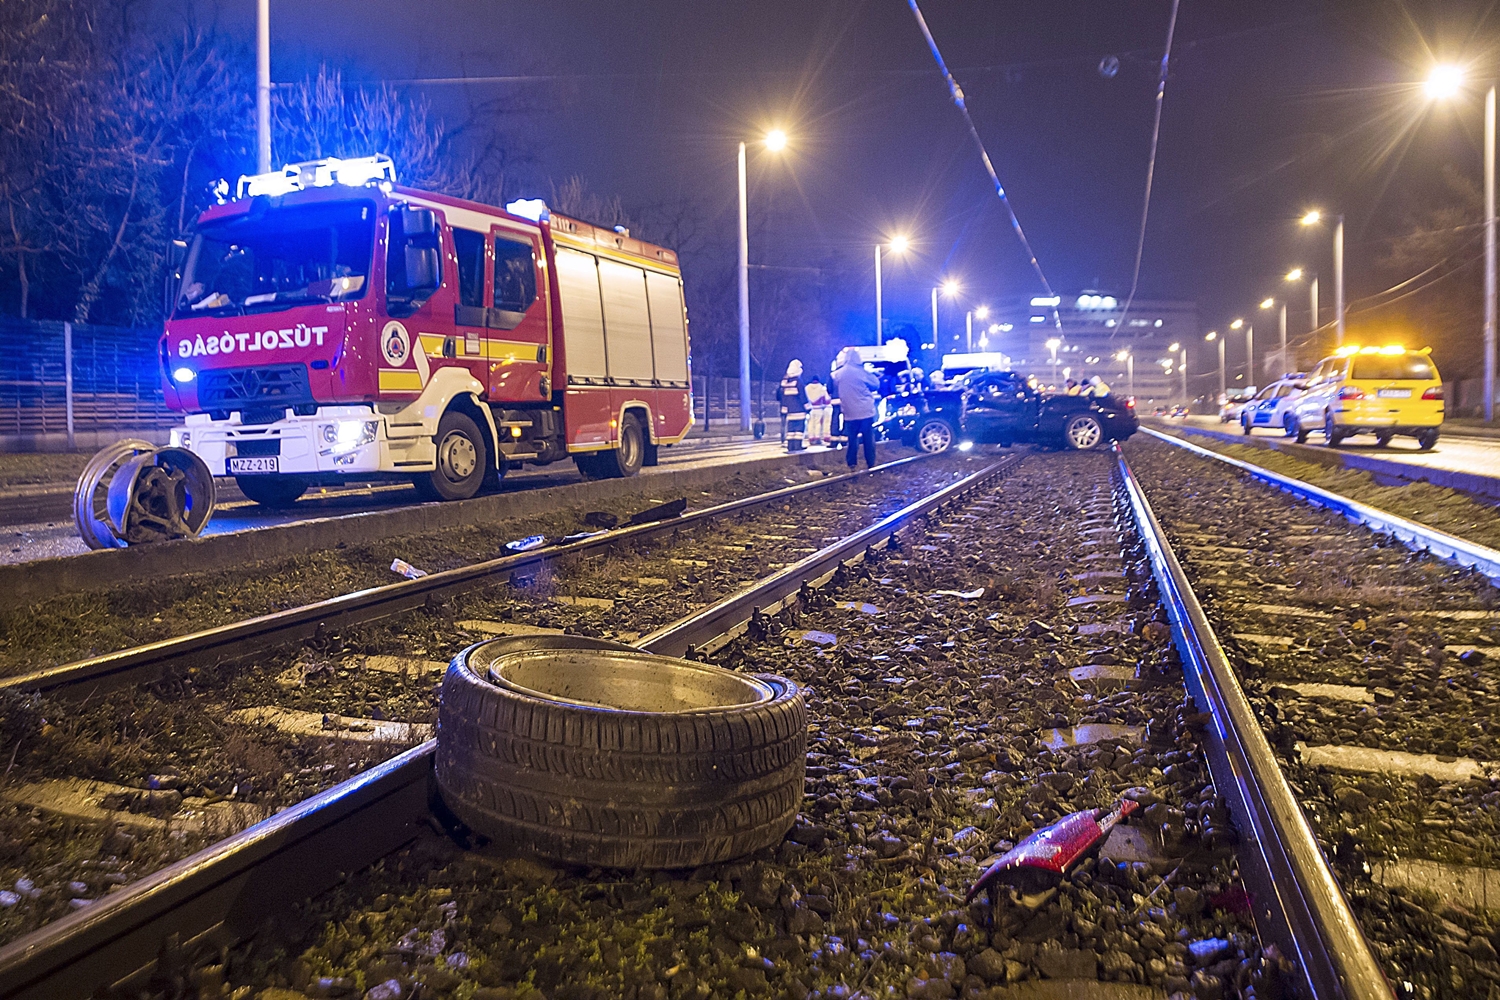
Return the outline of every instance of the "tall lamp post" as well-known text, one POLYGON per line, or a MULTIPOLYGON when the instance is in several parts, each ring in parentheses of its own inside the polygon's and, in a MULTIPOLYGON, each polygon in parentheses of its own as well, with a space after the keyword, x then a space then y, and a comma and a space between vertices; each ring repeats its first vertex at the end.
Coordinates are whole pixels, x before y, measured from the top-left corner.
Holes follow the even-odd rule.
POLYGON ((966 312, 966 339, 965 344, 966 352, 973 353, 973 320, 976 316, 981 320, 987 319, 989 315, 989 309, 987 305, 980 305, 976 309, 966 312))
POLYGON ((936 351, 939 341, 939 315, 938 296, 940 291, 951 298, 957 295, 960 289, 959 281, 950 278, 943 281, 940 286, 934 286, 931 291, 932 333, 932 342, 930 347, 936 351))
MULTIPOLYGON (((1309 276, 1310 317, 1309 335, 1315 335, 1319 327, 1319 280, 1316 272, 1312 272, 1309 276)), ((1297 267, 1289 271, 1285 277, 1286 282, 1296 282, 1302 279, 1306 273, 1302 267, 1297 267)))
POLYGON ((1169 346, 1169 351, 1173 353, 1180 353, 1178 360, 1178 368, 1183 399, 1185 404, 1190 402, 1187 371, 1187 353, 1180 343, 1174 342, 1169 346))
MULTIPOLYGON (((1279 366, 1285 371, 1291 370, 1294 366, 1290 365, 1287 359, 1287 305, 1285 300, 1280 301, 1279 321, 1280 351, 1279 366)), ((1268 297, 1260 303, 1260 309, 1269 309, 1275 306, 1277 301, 1274 297, 1268 297)))
POLYGON ((256 126, 257 148, 257 173, 268 173, 271 169, 270 96, 270 47, 269 24, 269 0, 258 0, 257 11, 256 51, 257 55, 256 80, 256 126))
POLYGON ((1237 330, 1244 328, 1246 332, 1247 358, 1247 378, 1246 387, 1248 388, 1256 384, 1256 380, 1254 372, 1253 343, 1253 323, 1247 325, 1242 318, 1236 318, 1230 325, 1230 329, 1237 330))
MULTIPOLYGON (((1335 305, 1336 347, 1343 347, 1345 329, 1344 268, 1344 216, 1340 213, 1336 218, 1333 247, 1335 278, 1335 305)), ((1300 223, 1306 226, 1314 225, 1321 221, 1322 213, 1318 210, 1312 210, 1305 214, 1300 223)))
POLYGON ((1115 354, 1116 360, 1124 360, 1127 365, 1127 389, 1128 395, 1133 397, 1135 394, 1133 377, 1134 373, 1134 360, 1133 353, 1128 349, 1123 349, 1115 354))
MULTIPOLYGON (((883 252, 886 248, 886 244, 876 243, 874 247, 876 320, 877 345, 883 344, 883 308, 882 285, 882 260, 883 252)), ((905 251, 909 244, 907 237, 898 234, 890 240, 888 247, 890 252, 899 254, 905 251)))
MULTIPOLYGON (((739 296, 739 340, 740 430, 746 433, 751 432, 751 419, 749 402, 751 394, 748 259, 748 217, 746 143, 742 141, 738 146, 739 242, 738 292, 739 296)), ((784 131, 776 129, 767 133, 763 140, 766 149, 775 153, 783 149, 788 141, 784 131)))
POLYGON ((1225 361, 1225 344, 1224 339, 1220 337, 1217 331, 1211 331, 1203 338, 1208 342, 1217 342, 1218 350, 1218 373, 1219 393, 1221 397, 1227 392, 1225 361))
POLYGON ((1053 371, 1052 382, 1056 383, 1058 356, 1058 351, 1061 345, 1061 340, 1055 337, 1047 340, 1045 343, 1051 354, 1051 363, 1053 371))
MULTIPOLYGON (((1484 114, 1484 166, 1485 200, 1484 207, 1485 251, 1483 343, 1484 365, 1484 415, 1487 422, 1493 421, 1496 368, 1497 288, 1496 180, 1496 87, 1493 81, 1487 89, 1484 114)), ((1429 98, 1449 98, 1459 93, 1465 73, 1459 66, 1441 65, 1433 69, 1424 87, 1429 98)))

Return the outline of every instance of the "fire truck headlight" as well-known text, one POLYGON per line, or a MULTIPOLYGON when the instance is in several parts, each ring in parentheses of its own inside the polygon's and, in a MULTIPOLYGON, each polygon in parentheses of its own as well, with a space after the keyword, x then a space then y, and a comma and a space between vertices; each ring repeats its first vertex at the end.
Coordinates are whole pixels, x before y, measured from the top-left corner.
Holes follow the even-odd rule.
POLYGON ((175 368, 172 373, 173 381, 179 384, 185 384, 195 380, 195 373, 193 369, 184 366, 175 368))
POLYGON ((343 455, 376 440, 378 421, 347 420, 321 425, 320 434, 323 442, 330 447, 321 450, 322 455, 343 455))

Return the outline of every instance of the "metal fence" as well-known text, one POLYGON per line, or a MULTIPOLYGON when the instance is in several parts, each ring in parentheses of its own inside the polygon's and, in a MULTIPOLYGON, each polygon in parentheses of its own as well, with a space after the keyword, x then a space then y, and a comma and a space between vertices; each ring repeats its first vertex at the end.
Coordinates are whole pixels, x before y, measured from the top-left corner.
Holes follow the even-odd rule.
MULTIPOLYGON (((701 431, 708 431, 717 426, 721 429, 737 429, 740 421, 740 386, 738 378, 701 376, 693 378, 693 396, 696 424, 701 431)), ((779 379, 775 381, 754 379, 751 384, 750 411, 752 421, 758 417, 772 425, 779 416, 778 394, 779 379)))
POLYGON ((163 429, 181 420, 164 403, 156 354, 160 331, 8 318, 0 319, 0 439, 20 445, 65 436, 70 449, 79 435, 106 435, 125 430, 163 429))

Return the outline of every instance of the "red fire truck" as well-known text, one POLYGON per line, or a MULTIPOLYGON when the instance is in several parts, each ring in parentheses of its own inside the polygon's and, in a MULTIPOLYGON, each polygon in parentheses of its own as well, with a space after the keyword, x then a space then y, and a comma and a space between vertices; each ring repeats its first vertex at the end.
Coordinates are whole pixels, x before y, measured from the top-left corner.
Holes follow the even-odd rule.
POLYGON ((390 159, 380 156, 354 160, 323 159, 240 179, 236 193, 204 212, 186 256, 160 349, 168 405, 189 414, 171 441, 200 455, 215 475, 233 477, 246 496, 266 505, 290 504, 311 485, 359 478, 405 477, 429 499, 462 499, 497 481, 512 463, 546 464, 571 457, 586 478, 631 476, 657 460, 657 449, 681 441, 692 425, 689 347, 680 272, 675 252, 608 229, 550 213, 535 200, 498 208, 398 186, 390 159))

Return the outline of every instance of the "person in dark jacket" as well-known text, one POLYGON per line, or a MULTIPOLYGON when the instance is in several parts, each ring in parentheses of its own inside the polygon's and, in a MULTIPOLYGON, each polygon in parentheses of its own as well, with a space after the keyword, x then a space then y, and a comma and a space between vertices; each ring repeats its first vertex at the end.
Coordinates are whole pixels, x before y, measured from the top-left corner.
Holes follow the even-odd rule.
POLYGON ((879 376, 873 372, 866 370, 856 348, 844 348, 832 375, 838 391, 847 439, 846 464, 851 469, 856 469, 859 445, 862 438, 866 467, 873 467, 876 462, 873 424, 876 412, 875 390, 879 387, 879 376))
POLYGON ((793 359, 789 364, 778 391, 782 421, 782 440, 789 452, 802 451, 806 414, 804 400, 804 391, 802 378, 803 366, 801 360, 793 359))

